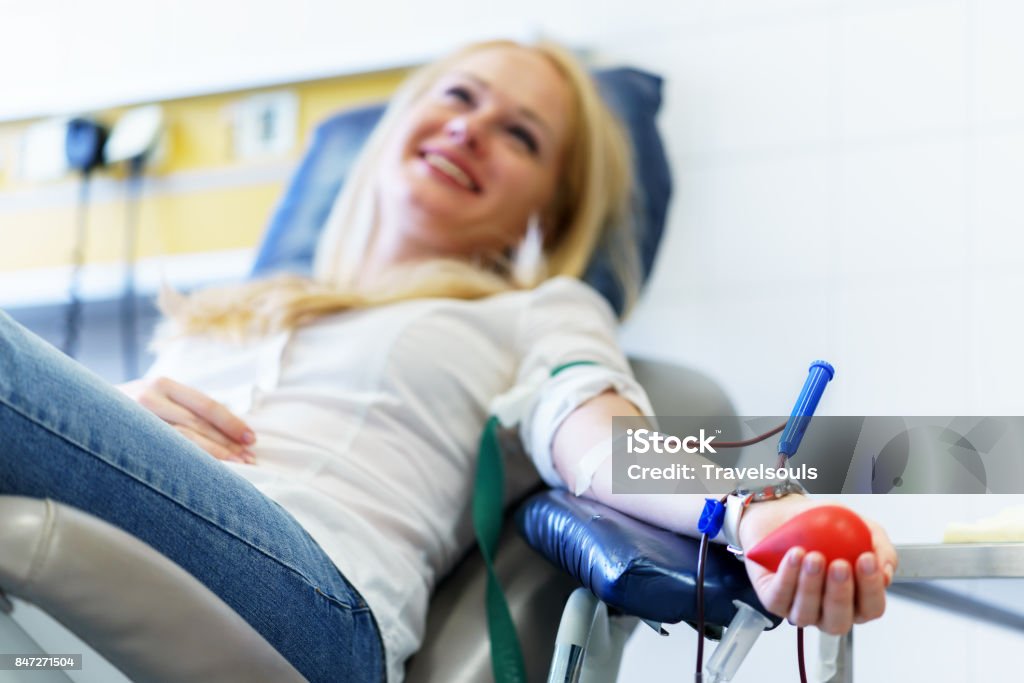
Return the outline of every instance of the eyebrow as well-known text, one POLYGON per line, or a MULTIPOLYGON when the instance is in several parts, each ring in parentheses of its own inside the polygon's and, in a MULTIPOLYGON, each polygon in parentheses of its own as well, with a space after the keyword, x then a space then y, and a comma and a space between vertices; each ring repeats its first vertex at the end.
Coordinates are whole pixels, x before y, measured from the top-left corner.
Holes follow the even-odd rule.
MULTIPOLYGON (((531 120, 544 129, 549 136, 553 135, 553 131, 550 125, 545 121, 534 111, 526 107, 521 106, 518 110, 522 115, 531 120)), ((490 83, 472 73, 459 71, 454 73, 460 76, 471 80, 484 89, 490 91, 491 87, 490 83)))

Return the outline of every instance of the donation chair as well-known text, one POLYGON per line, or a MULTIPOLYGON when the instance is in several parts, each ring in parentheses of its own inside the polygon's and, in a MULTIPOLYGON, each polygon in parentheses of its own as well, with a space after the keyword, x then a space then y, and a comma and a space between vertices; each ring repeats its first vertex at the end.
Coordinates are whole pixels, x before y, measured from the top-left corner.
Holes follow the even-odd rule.
MULTIPOLYGON (((91 646, 131 681, 150 683, 182 681, 276 683, 305 680, 260 635, 192 576, 145 544, 101 520, 54 501, 0 496, 0 592, 38 607, 91 646)), ((602 604, 621 617, 586 624, 588 662, 605 662, 600 680, 614 681, 622 646, 639 617, 660 630, 660 623, 696 622, 694 591, 698 542, 640 523, 597 503, 552 490, 530 498, 506 524, 495 565, 520 636, 529 682, 547 679, 563 604, 584 601, 583 617, 607 613, 602 604), (603 640, 604 652, 593 646, 603 640)), ((280 271, 308 272, 317 236, 352 161, 382 110, 380 105, 335 114, 316 129, 309 148, 274 215, 252 268, 254 277, 280 271)), ((492 681, 484 595, 486 574, 480 553, 473 550, 440 585, 432 598, 424 645, 407 666, 407 680, 413 683, 463 683, 492 681)), ((672 182, 655 121, 661 98, 659 78, 630 68, 597 72, 602 91, 627 126, 633 141, 638 192, 635 210, 636 235, 645 275, 650 271, 663 228, 672 182)), ((731 404, 714 382, 693 371, 650 360, 632 359, 633 368, 659 415, 731 415, 731 404)), ((706 631, 713 636, 733 617, 735 598, 760 608, 741 564, 715 545, 709 554, 705 601, 706 631)), ((11 603, 0 599, 0 652, 29 652, 38 647, 9 615, 11 603)), ((619 311, 623 298, 612 282, 608 253, 597 255, 586 278, 619 311)), ((576 661, 558 680, 578 680, 586 639, 574 650, 563 653, 576 661)), ((111 683, 111 678, 89 678, 89 659, 74 680, 111 683)), ((63 672, 49 671, 31 680, 70 681, 63 672)), ((23 680, 10 671, 0 671, 0 682, 23 680)))

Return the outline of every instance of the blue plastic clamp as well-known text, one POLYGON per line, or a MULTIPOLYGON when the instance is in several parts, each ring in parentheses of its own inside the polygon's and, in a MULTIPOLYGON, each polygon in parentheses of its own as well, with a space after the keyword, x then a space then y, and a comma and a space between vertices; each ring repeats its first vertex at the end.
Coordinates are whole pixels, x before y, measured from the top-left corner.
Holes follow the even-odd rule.
POLYGON ((791 414, 778 446, 778 453, 788 458, 795 454, 827 384, 834 376, 834 369, 827 361, 817 360, 811 363, 808 376, 791 414))
POLYGON ((701 533, 706 534, 712 539, 716 537, 721 530, 724 522, 725 514, 725 504, 716 499, 708 498, 706 502, 698 523, 698 529, 701 533))

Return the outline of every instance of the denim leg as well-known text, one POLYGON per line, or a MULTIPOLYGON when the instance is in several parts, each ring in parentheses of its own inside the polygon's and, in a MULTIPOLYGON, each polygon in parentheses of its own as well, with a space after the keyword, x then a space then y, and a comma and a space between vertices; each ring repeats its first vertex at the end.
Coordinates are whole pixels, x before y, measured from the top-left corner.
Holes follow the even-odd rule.
POLYGON ((190 572, 241 615, 311 681, 383 681, 383 650, 374 619, 364 601, 305 530, 282 508, 135 402, 18 325, 0 310, 0 493, 54 499, 98 516, 140 538, 190 572))

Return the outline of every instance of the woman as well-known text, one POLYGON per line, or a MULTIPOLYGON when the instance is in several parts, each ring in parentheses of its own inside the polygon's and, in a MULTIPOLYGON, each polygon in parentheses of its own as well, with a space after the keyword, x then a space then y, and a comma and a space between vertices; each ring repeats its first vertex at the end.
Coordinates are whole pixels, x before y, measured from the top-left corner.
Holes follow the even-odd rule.
MULTIPOLYGON (((149 543, 204 581, 311 680, 401 680, 404 662, 422 639, 429 591, 471 542, 468 514, 478 437, 493 399, 511 389, 527 396, 520 433, 541 476, 660 525, 693 535, 700 504, 684 496, 613 496, 609 460, 582 466, 579 457, 607 438, 611 416, 652 413, 614 340, 614 319, 606 303, 577 281, 605 227, 622 224, 630 184, 625 140, 584 71, 566 52, 552 46, 525 47, 503 42, 472 46, 419 72, 398 93, 333 211, 318 251, 313 279, 286 278, 206 292, 170 302, 164 347, 146 379, 121 387, 145 412, 3 318, 0 329, 0 492, 58 499, 114 522, 149 543), (554 368, 582 358, 593 362, 553 375, 554 368)), ((820 554, 794 550, 776 575, 750 567, 764 605, 795 622, 838 633, 880 614, 896 555, 883 532, 875 528, 875 552, 825 568, 820 554)), ((813 503, 796 495, 751 507, 738 529, 745 546, 813 503)), ((635 292, 629 257, 619 265, 625 290, 635 292)))

